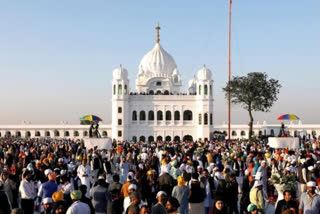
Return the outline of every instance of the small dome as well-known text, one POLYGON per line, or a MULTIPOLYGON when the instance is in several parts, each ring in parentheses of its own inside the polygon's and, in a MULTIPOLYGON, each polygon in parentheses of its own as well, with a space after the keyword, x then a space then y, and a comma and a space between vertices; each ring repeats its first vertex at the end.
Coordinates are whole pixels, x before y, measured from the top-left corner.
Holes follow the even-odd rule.
POLYGON ((178 69, 177 68, 175 69, 174 70, 172 74, 174 77, 174 75, 178 75, 179 76, 180 75, 178 69))
POLYGON ((128 73, 127 69, 123 68, 121 64, 118 68, 114 69, 113 74, 113 79, 118 80, 127 80, 128 78, 128 73))
POLYGON ((153 49, 146 54, 142 59, 139 66, 140 70, 140 73, 143 72, 151 73, 153 77, 159 77, 168 76, 166 77, 172 76, 173 72, 177 67, 175 61, 172 56, 163 49, 159 43, 156 43, 153 49))
POLYGON ((194 86, 196 83, 196 79, 194 78, 190 80, 189 79, 188 86, 189 88, 194 86))
POLYGON ((211 80, 211 73, 210 69, 209 69, 204 65, 197 73, 197 79, 202 80, 211 80))

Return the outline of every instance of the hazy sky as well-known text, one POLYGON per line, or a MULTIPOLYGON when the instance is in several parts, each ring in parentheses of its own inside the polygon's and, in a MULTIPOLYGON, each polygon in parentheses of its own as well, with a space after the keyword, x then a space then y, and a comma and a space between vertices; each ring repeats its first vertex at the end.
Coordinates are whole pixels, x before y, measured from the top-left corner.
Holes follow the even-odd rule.
MULTIPOLYGON (((227 44, 228 0, 189 1, 185 0, 164 0, 160 1, 140 0, 117 1, 95 0, 42 1, 30 0, 26 1, 0 0, 0 124, 19 124, 23 119, 35 124, 58 123, 62 120, 78 124, 79 118, 85 114, 95 114, 101 116, 107 124, 111 118, 111 81, 113 69, 122 64, 129 72, 131 89, 135 89, 134 84, 141 58, 155 45, 155 22, 161 23, 160 43, 175 59, 185 85, 204 64, 212 70, 214 82, 214 115, 215 125, 227 120, 227 107, 222 90, 227 80, 227 44)), ((299 116, 304 123, 320 123, 319 105, 320 75, 320 0, 233 0, 232 63, 232 75, 245 75, 249 72, 266 72, 270 77, 279 79, 282 86, 278 100, 269 114, 255 113, 255 122, 265 120, 274 124, 278 115, 285 113, 293 113, 299 116)), ((248 124, 248 115, 239 107, 233 106, 232 122, 248 124)))

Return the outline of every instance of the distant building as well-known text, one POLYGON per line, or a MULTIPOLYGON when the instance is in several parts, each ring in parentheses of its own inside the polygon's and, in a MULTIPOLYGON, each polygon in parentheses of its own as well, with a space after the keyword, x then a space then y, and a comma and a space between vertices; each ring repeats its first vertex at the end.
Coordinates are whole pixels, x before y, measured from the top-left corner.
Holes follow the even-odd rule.
MULTIPOLYGON (((213 106, 213 86, 212 73, 205 65, 197 71, 195 77, 188 82, 188 88, 186 92, 181 92, 181 76, 175 61, 171 55, 164 50, 160 44, 159 32, 160 26, 156 27, 157 32, 156 43, 152 50, 147 53, 142 59, 139 66, 139 71, 135 83, 136 87, 136 91, 130 91, 129 86, 128 71, 121 65, 113 71, 112 86, 112 125, 100 125, 100 131, 102 136, 108 136, 118 140, 146 141, 150 142, 158 140, 172 141, 173 140, 208 140, 212 138, 214 134, 218 132, 227 134, 227 125, 214 125, 213 106)), ((88 130, 89 126, 83 125, 70 125, 65 122, 60 125, 33 125, 26 122, 21 125, 0 125, 0 137, 14 135, 20 137, 61 137, 80 138, 88 136, 88 130)), ((320 134, 320 125, 302 125, 300 121, 298 125, 290 124, 287 129, 293 137, 295 135, 316 136, 320 134)), ((269 125, 264 122, 263 124, 254 124, 253 129, 255 135, 269 135, 278 136, 281 125, 269 125)), ((233 139, 240 138, 248 138, 248 125, 231 125, 231 136, 233 139)))

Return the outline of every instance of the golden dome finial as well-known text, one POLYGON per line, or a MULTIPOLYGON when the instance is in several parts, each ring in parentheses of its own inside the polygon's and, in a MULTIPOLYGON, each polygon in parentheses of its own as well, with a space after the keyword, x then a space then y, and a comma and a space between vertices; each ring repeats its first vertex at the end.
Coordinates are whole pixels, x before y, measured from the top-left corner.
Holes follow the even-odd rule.
POLYGON ((157 33, 156 36, 156 42, 159 43, 160 41, 160 36, 159 32, 160 28, 159 23, 158 21, 156 28, 155 28, 157 33))

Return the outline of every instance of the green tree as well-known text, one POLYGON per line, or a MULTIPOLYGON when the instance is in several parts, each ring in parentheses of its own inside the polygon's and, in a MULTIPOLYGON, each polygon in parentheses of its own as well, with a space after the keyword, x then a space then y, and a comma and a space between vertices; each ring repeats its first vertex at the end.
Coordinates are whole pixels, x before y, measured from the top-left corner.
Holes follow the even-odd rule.
POLYGON ((266 73, 257 72, 247 73, 247 76, 239 76, 233 77, 231 81, 226 86, 223 90, 227 99, 229 91, 232 104, 240 104, 244 109, 248 111, 250 120, 249 125, 249 140, 252 136, 253 122, 254 120, 252 112, 257 111, 268 112, 272 106, 274 102, 278 100, 277 96, 281 87, 278 80, 273 79, 269 79, 266 73))

